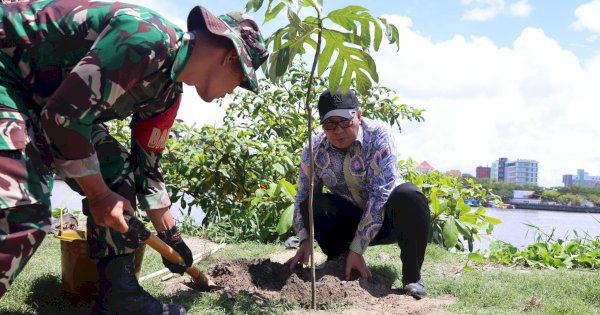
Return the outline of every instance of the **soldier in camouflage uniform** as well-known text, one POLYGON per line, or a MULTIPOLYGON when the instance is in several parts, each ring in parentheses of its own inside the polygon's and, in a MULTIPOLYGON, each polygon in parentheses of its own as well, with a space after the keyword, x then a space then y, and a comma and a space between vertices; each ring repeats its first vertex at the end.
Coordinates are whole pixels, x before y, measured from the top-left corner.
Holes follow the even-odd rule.
MULTIPOLYGON (((258 93, 258 86, 255 72, 268 56, 260 30, 248 16, 235 12, 217 17, 198 5, 188 15, 188 32, 183 31, 153 11, 137 5, 80 0, 42 0, 34 2, 21 1, 3 4, 0 10, 0 172, 0 298, 44 239, 50 223, 50 196, 54 172, 65 178, 71 187, 84 195, 84 211, 88 216, 88 240, 93 258, 97 258, 100 290, 93 312, 122 313, 183 313, 182 307, 161 304, 142 289, 133 275, 133 251, 139 246, 136 237, 126 237, 127 227, 123 213, 133 214, 134 206, 145 210, 161 238, 181 254, 188 267, 192 262, 191 253, 177 231, 169 208, 170 204, 160 167, 161 154, 179 106, 183 83, 194 86, 202 99, 208 102, 232 92, 236 85, 258 93), (132 116, 131 153, 127 151, 103 126, 103 122, 132 116)), ((170 271, 182 273, 186 266, 172 264, 163 259, 170 271)))

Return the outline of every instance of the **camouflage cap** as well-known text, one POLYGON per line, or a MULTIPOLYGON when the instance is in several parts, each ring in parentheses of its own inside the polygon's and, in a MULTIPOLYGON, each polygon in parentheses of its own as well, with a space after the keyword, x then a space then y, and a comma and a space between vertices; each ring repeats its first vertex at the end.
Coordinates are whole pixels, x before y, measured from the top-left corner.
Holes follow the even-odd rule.
POLYGON ((238 53, 241 66, 247 79, 240 84, 240 87, 250 90, 258 95, 258 82, 256 76, 256 71, 267 58, 269 54, 266 48, 264 40, 260 31, 257 25, 251 17, 240 12, 231 12, 217 17, 202 6, 196 6, 190 12, 187 19, 188 30, 200 29, 205 28, 215 35, 225 36, 231 40, 238 53))

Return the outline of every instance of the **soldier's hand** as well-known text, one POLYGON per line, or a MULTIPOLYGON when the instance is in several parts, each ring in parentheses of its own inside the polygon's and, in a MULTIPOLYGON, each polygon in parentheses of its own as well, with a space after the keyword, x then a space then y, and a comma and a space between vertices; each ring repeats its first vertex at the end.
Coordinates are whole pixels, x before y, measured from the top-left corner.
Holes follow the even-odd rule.
POLYGON ((128 232, 128 226, 123 216, 125 212, 133 216, 134 212, 133 208, 129 201, 123 197, 107 188, 106 191, 94 196, 88 197, 88 202, 89 210, 96 224, 116 230, 122 233, 128 232))
POLYGON ((289 266, 290 270, 293 270, 299 263, 303 265, 307 265, 311 254, 310 242, 307 240, 302 241, 302 242, 295 255, 286 262, 289 266))
POLYGON ((186 265, 181 265, 172 263, 167 259, 163 256, 162 258, 164 266, 166 267, 173 273, 183 274, 193 263, 193 256, 191 251, 184 241, 176 226, 174 226, 167 230, 157 233, 157 236, 178 253, 183 259, 186 265))

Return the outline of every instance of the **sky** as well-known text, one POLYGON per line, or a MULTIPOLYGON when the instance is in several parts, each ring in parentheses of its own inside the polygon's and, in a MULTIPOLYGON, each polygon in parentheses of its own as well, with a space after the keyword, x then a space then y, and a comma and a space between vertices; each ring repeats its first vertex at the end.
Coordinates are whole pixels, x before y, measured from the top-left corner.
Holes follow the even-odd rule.
MULTIPOLYGON (((562 174, 577 174, 577 169, 583 169, 593 176, 600 176, 600 41, 600 0, 388 0, 368 1, 324 0, 324 13, 356 3, 366 7, 374 16, 385 17, 400 29, 400 50, 396 51, 395 46, 383 44, 380 50, 372 53, 376 62, 381 84, 394 90, 403 102, 413 107, 425 109, 424 122, 402 122, 402 132, 395 133, 399 158, 426 161, 441 172, 456 169, 474 175, 476 166, 489 166, 501 156, 510 160, 529 159, 538 161, 538 184, 545 187, 562 186, 562 174)), ((244 10, 246 1, 186 1, 126 0, 152 8, 185 29, 185 21, 190 8, 200 3, 215 14, 244 10)), ((225 112, 215 104, 205 104, 196 94, 193 88, 185 87, 183 102, 178 117, 189 123, 204 124, 218 124, 225 112)), ((285 24, 284 20, 276 19, 263 25, 264 15, 252 13, 266 37, 285 24)))

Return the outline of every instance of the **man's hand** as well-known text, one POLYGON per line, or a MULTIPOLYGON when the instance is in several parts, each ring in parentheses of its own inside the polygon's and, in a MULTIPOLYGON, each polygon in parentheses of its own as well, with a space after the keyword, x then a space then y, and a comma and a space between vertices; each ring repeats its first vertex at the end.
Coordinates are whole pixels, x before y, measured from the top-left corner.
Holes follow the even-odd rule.
POLYGON ((115 192, 107 189, 105 192, 89 197, 88 198, 88 202, 89 210, 96 224, 116 230, 122 233, 126 233, 128 230, 128 226, 124 218, 124 213, 127 213, 133 217, 134 212, 133 208, 129 201, 115 192))
POLYGON ((370 271, 367 266, 363 256, 350 250, 348 256, 346 260, 345 277, 348 282, 350 279, 351 271, 354 269, 359 271, 362 279, 368 280, 372 280, 372 275, 370 271))
POLYGON ((128 226, 124 218, 124 213, 127 213, 133 217, 134 209, 127 199, 112 191, 107 187, 100 173, 74 178, 74 179, 84 191, 88 201, 89 211, 97 225, 111 228, 125 234, 128 230, 128 226))
POLYGON ((290 270, 292 270, 300 263, 303 265, 307 265, 311 254, 310 242, 307 240, 302 241, 302 242, 295 255, 286 262, 289 266, 290 270))
POLYGON ((183 274, 193 263, 193 258, 192 253, 190 249, 185 243, 178 230, 176 226, 174 226, 167 230, 158 233, 157 236, 176 251, 183 259, 186 265, 181 265, 172 263, 167 259, 163 255, 162 260, 165 267, 166 267, 173 273, 183 274))

